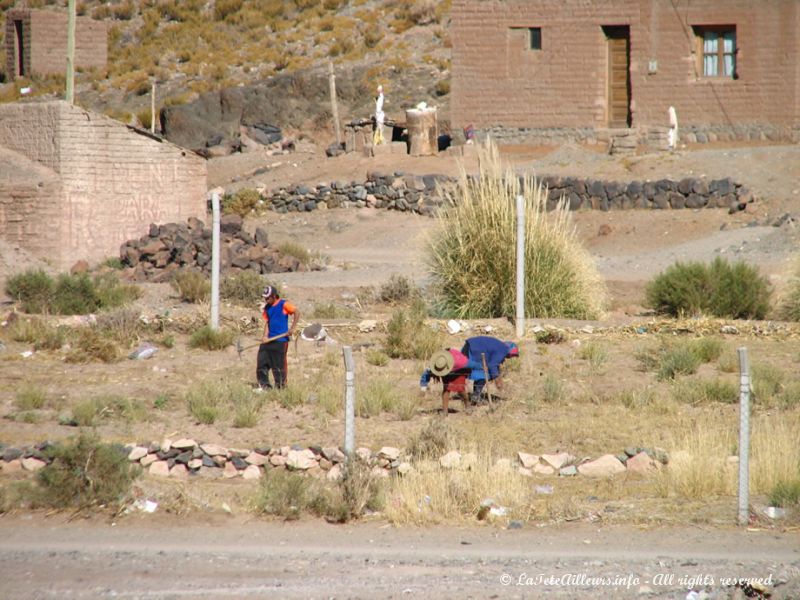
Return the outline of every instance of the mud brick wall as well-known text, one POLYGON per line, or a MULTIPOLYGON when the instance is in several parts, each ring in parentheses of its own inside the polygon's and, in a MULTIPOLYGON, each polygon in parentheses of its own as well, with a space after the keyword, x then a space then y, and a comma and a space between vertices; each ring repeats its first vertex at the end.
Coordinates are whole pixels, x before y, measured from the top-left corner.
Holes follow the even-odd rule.
MULTIPOLYGON (((26 74, 47 75, 51 74, 66 75, 67 31, 67 15, 66 11, 14 9, 6 14, 6 67, 9 80, 18 75, 17 36, 15 21, 22 21, 23 45, 24 49, 23 62, 26 74)), ((107 65, 107 28, 104 22, 94 20, 88 17, 77 17, 75 35, 75 67, 105 69, 107 65)))
MULTIPOLYGON (((631 107, 633 127, 668 125, 668 106, 675 106, 681 127, 702 131, 706 128, 759 128, 791 138, 800 128, 800 3, 777 0, 700 0, 686 1, 618 0, 599 2, 580 0, 552 1, 454 0, 452 7, 452 123, 460 128, 472 123, 478 130, 492 127, 544 129, 563 128, 580 131, 584 127, 605 128, 607 123, 607 48, 602 26, 627 24, 630 28, 631 107), (693 25, 734 25, 736 29, 738 79, 698 76, 699 63, 693 25), (541 27, 542 50, 527 49, 529 27, 541 27), (650 60, 657 60, 657 70, 649 71, 650 60)), ((740 139, 747 132, 735 132, 740 139)))
POLYGON ((26 247, 39 256, 49 256, 60 242, 60 207, 52 199, 61 197, 62 193, 60 179, 50 169, 28 162, 24 157, 0 147, 0 238, 14 246, 26 247))
MULTIPOLYGON (((152 222, 181 222, 191 217, 204 218, 206 213, 206 165, 204 159, 169 143, 162 143, 139 134, 111 119, 62 102, 12 104, 0 106, 0 144, 50 169, 61 178, 61 196, 49 199, 58 209, 59 218, 54 219, 49 211, 38 220, 32 213, 25 217, 28 232, 23 247, 33 250, 39 246, 37 237, 45 227, 59 230, 59 240, 46 255, 62 267, 68 267, 79 259, 98 261, 117 255, 121 242, 144 234, 152 222)), ((31 209, 19 207, 11 210, 26 211, 31 209)), ((17 214, 0 219, 7 222, 17 214)))

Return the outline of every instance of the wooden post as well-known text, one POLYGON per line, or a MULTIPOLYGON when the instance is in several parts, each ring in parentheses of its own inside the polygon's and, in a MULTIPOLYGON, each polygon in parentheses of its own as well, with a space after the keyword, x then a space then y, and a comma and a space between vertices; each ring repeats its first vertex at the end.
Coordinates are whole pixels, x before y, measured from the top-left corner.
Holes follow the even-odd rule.
POLYGON ((329 85, 331 101, 332 117, 334 126, 337 148, 341 146, 341 136, 339 118, 334 70, 332 61, 329 61, 328 69, 329 75, 329 85))
POLYGON ((67 49, 66 100, 69 104, 74 104, 74 66, 75 44, 75 29, 76 13, 75 0, 68 0, 67 49))
POLYGON ((151 133, 155 133, 155 115, 156 117, 155 108, 156 104, 155 102, 156 88, 156 84, 153 80, 151 90, 151 120, 150 129, 151 133))

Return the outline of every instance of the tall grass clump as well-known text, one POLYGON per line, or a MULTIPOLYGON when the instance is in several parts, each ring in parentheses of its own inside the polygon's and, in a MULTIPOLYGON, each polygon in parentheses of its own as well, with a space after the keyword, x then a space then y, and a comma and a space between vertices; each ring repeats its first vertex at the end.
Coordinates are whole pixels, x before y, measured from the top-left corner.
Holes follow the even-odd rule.
POLYGON ((778 304, 777 315, 781 319, 789 321, 800 321, 800 258, 796 258, 794 262, 791 275, 787 284, 783 290, 778 304))
POLYGON ((385 341, 384 351, 392 358, 411 358, 425 360, 429 358, 433 353, 441 348, 443 341, 442 335, 425 324, 427 310, 424 303, 418 299, 407 309, 401 309, 395 310, 387 326, 387 335, 385 341))
POLYGON ((248 385, 241 381, 230 379, 221 380, 206 380, 197 382, 190 387, 184 395, 184 399, 188 413, 194 418, 197 423, 209 425, 214 423, 227 414, 232 415, 232 426, 238 428, 247 428, 256 426, 266 399, 256 395, 248 385))
POLYGON ((645 292, 647 305, 659 312, 677 317, 706 314, 718 317, 740 319, 762 319, 769 309, 770 289, 768 281, 756 268, 741 261, 732 264, 718 256, 710 265, 698 262, 683 263, 679 262, 669 267, 648 283, 645 292))
POLYGON ((193 332, 190 337, 189 344, 191 348, 202 348, 210 351, 217 350, 222 350, 233 343, 235 335, 233 331, 225 329, 220 329, 216 330, 207 325, 205 325, 193 332))
POLYGON ((441 291, 441 302, 444 313, 460 318, 483 318, 513 315, 515 308, 515 251, 516 228, 515 197, 523 194, 525 215, 526 314, 535 317, 565 317, 587 319, 597 318, 602 311, 606 296, 605 287, 589 255, 577 240, 565 201, 548 211, 546 190, 530 177, 523 182, 510 170, 502 168, 497 148, 489 141, 480 153, 480 175, 469 178, 463 168, 458 186, 451 190, 443 190, 449 204, 439 215, 437 227, 428 248, 428 263, 436 285, 441 291))
POLYGON ((185 302, 196 303, 206 300, 210 296, 211 286, 210 282, 201 272, 189 269, 184 269, 176 272, 170 283, 173 289, 178 293, 181 300, 185 302))
POLYGON ((402 477, 393 478, 387 491, 386 517, 393 523, 419 525, 437 523, 456 523, 475 520, 480 514, 482 504, 489 497, 494 503, 507 507, 509 511, 509 517, 526 520, 531 516, 529 507, 530 493, 530 481, 513 470, 500 468, 492 463, 492 457, 482 452, 468 470, 443 469, 437 462, 423 461, 417 464, 415 469, 402 477))
POLYGON ((22 310, 28 313, 49 313, 65 315, 84 314, 95 312, 101 309, 118 307, 140 296, 142 291, 135 285, 121 284, 116 274, 112 272, 99 274, 93 278, 87 273, 72 274, 62 273, 55 279, 41 270, 29 270, 10 277, 6 285, 6 292, 21 304, 22 310))
POLYGON ((243 306, 251 306, 260 302, 262 291, 269 282, 260 275, 249 270, 234 275, 223 278, 220 284, 220 293, 221 297, 238 305, 243 306))
POLYGON ((94 506, 116 507, 125 500, 132 483, 140 473, 140 468, 129 462, 124 447, 103 443, 96 436, 82 434, 76 438, 63 443, 58 443, 47 451, 51 462, 37 473, 36 505, 58 508, 77 508, 82 509, 94 506))

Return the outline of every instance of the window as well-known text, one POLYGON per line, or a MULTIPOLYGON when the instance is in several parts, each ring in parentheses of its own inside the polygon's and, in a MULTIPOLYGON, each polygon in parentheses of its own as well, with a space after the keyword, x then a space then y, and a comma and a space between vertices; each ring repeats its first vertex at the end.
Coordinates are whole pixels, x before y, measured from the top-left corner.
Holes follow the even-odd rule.
POLYGON ((541 27, 533 27, 529 29, 529 38, 530 42, 529 47, 532 50, 541 50, 542 48, 541 27))
POLYGON ((703 26, 694 28, 698 41, 699 50, 698 55, 701 61, 699 72, 705 77, 718 77, 737 78, 736 63, 737 48, 736 43, 736 31, 735 26, 703 26))

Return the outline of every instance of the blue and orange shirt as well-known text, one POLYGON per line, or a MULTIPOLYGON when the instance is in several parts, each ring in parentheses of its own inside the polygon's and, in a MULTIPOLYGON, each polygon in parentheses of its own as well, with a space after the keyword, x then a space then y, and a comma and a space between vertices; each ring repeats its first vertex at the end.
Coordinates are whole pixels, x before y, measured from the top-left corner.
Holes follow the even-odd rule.
POLYGON ((288 335, 275 341, 289 342, 288 332, 289 328, 289 315, 295 314, 296 310, 295 306, 283 299, 279 299, 269 306, 265 305, 262 316, 267 322, 268 326, 268 337, 273 337, 284 333, 288 335))

